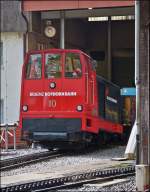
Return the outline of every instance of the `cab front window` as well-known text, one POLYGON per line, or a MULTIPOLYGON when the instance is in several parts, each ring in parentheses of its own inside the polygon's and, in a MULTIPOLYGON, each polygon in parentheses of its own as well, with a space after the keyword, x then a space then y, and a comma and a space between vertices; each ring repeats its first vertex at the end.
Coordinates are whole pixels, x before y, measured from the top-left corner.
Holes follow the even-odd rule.
POLYGON ((45 56, 45 77, 49 79, 50 78, 57 78, 61 77, 62 71, 61 58, 61 54, 53 53, 47 53, 45 56))
POLYGON ((66 54, 65 65, 65 77, 70 78, 80 78, 82 75, 82 69, 80 59, 80 55, 75 53, 68 53, 66 54))
POLYGON ((30 54, 28 61, 26 69, 26 79, 40 79, 42 74, 42 55, 40 54, 32 54, 31 56, 30 54))

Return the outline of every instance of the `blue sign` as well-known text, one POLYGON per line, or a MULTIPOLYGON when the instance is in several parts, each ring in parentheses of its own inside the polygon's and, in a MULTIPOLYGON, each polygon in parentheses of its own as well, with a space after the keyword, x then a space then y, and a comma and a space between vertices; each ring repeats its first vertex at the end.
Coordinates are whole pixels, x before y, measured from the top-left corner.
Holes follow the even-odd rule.
POLYGON ((136 88, 131 87, 129 88, 122 88, 121 91, 121 95, 124 96, 136 96, 136 88))

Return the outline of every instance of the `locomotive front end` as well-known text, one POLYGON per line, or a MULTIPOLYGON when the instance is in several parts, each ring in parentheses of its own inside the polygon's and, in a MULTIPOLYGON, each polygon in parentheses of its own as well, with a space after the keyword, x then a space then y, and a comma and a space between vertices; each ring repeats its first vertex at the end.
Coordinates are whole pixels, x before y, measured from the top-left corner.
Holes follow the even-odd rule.
POLYGON ((24 67, 23 71, 22 86, 21 103, 20 112, 20 127, 22 130, 22 139, 33 142, 37 142, 43 145, 48 148, 58 147, 62 148, 64 147, 68 147, 69 144, 80 143, 86 138, 84 132, 82 132, 85 126, 85 110, 84 112, 85 104, 85 88, 86 90, 85 81, 85 77, 83 74, 85 69, 82 65, 82 57, 80 51, 76 50, 72 51, 63 50, 59 49, 59 50, 52 49, 52 50, 43 51, 39 51, 33 52, 28 54, 24 67))

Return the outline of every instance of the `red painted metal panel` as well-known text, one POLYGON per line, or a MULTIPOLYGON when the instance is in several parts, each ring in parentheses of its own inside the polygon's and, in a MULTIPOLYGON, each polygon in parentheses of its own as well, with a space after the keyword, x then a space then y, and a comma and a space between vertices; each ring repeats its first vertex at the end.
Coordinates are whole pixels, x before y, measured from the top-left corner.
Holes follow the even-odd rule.
POLYGON ((25 0, 23 3, 23 10, 26 11, 37 11, 52 10, 56 10, 71 9, 78 9, 78 1, 74 0, 76 1, 56 1, 58 0, 54 1, 37 1, 33 0, 31 1, 25 0))
POLYGON ((113 7, 119 7, 130 6, 134 6, 134 1, 110 1, 106 0, 102 1, 104 0, 100 1, 88 1, 80 0, 79 3, 79 8, 98 8, 113 7))
POLYGON ((38 11, 51 10, 55 10, 72 9, 90 8, 89 7, 95 8, 112 7, 119 7, 130 6, 134 6, 135 2, 134 0, 122 1, 105 1, 91 0, 87 1, 83 0, 69 0, 63 1, 59 0, 51 1, 47 1, 43 0, 39 1, 35 0, 30 1, 28 0, 24 0, 23 3, 23 10, 26 11, 38 11))

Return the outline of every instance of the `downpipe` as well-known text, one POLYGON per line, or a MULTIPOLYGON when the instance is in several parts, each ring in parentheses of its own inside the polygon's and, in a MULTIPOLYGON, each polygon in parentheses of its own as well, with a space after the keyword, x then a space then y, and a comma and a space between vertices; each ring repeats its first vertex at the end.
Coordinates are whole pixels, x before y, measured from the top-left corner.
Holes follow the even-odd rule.
POLYGON ((23 11, 23 1, 21 1, 21 14, 26 24, 26 32, 24 34, 24 57, 26 53, 28 48, 27 47, 27 38, 29 30, 29 23, 27 18, 23 11))
POLYGON ((135 78, 136 94, 136 124, 137 128, 136 143, 136 164, 137 166, 140 162, 140 85, 139 68, 139 51, 140 29, 140 2, 141 1, 137 0, 135 2, 135 78))

